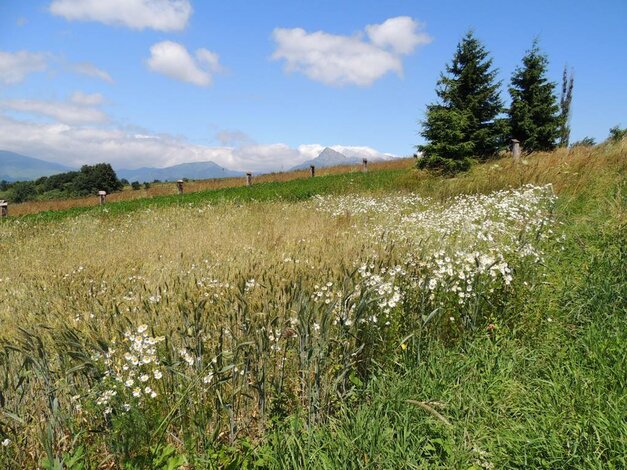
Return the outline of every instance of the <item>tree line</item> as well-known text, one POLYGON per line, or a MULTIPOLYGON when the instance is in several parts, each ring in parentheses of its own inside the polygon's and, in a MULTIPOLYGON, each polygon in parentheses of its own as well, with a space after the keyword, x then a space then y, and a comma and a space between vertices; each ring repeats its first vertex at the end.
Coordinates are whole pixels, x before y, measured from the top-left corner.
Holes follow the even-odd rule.
POLYGON ((80 170, 62 173, 40 178, 34 181, 22 181, 11 183, 4 181, 0 182, 0 189, 4 194, 3 198, 15 203, 19 203, 37 199, 53 199, 85 196, 96 193, 101 190, 111 193, 122 189, 124 185, 118 178, 110 164, 103 163, 92 165, 83 165, 80 170))
MULTIPOLYGON (((574 84, 574 75, 564 68, 560 99, 554 94, 558 85, 547 78, 548 58, 540 49, 537 38, 523 57, 521 65, 513 72, 508 89, 511 100, 510 107, 506 109, 500 95, 501 81, 497 80, 498 70, 493 67, 493 61, 483 44, 469 31, 458 44, 452 60, 438 80, 436 90, 439 101, 428 105, 421 133, 427 143, 416 146, 423 156, 417 161, 420 168, 431 168, 451 174, 469 169, 473 161, 488 159, 509 146, 512 139, 518 140, 525 152, 550 151, 559 146, 568 146, 570 137, 570 115, 574 84)), ((587 140, 578 144, 591 144, 593 140, 587 140)))

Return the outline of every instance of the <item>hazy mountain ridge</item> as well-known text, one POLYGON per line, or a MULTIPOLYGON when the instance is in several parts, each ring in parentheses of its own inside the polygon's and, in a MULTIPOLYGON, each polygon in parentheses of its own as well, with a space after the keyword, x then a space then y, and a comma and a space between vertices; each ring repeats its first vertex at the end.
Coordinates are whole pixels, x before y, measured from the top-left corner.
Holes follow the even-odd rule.
POLYGON ((225 168, 211 161, 201 162, 186 163, 164 168, 154 168, 146 167, 135 169, 115 169, 119 178, 123 178, 129 181, 150 182, 155 180, 166 181, 174 181, 180 179, 207 179, 244 176, 243 172, 236 171, 225 168))
POLYGON ((11 182, 19 181, 34 180, 41 177, 74 170, 72 168, 56 163, 50 162, 8 151, 0 150, 0 181, 3 180, 11 182))

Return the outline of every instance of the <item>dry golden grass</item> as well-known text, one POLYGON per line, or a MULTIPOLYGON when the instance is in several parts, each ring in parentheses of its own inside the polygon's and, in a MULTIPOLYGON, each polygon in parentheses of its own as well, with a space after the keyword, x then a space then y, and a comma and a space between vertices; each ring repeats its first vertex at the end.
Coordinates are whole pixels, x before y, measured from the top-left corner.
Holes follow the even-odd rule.
MULTIPOLYGON (((87 207, 99 205, 98 197, 94 195, 89 197, 56 200, 34 201, 11 205, 9 215, 18 216, 48 211, 63 210, 78 207, 87 207)), ((177 194, 176 182, 150 184, 150 189, 132 190, 129 186, 120 192, 107 195, 107 201, 112 202, 177 194)), ((228 178, 191 181, 185 183, 184 192, 189 193, 243 186, 247 184, 244 176, 240 178, 228 178)), ((280 182, 311 177, 308 169, 298 171, 272 173, 253 176, 253 183, 280 182)), ((399 169, 411 167, 415 160, 411 158, 379 162, 372 162, 367 165, 373 171, 388 169, 399 169)), ((316 176, 320 176, 353 172, 362 170, 360 165, 353 165, 316 169, 316 176)))
POLYGON ((425 171, 415 170, 406 173, 400 184, 403 188, 442 200, 459 194, 486 193, 506 188, 517 187, 523 184, 533 184, 542 185, 551 183, 558 194, 567 191, 572 194, 578 194, 583 187, 588 187, 593 179, 601 179, 609 174, 619 173, 624 176, 627 166, 627 139, 620 143, 603 145, 595 147, 577 147, 569 149, 561 148, 553 152, 541 152, 528 155, 518 163, 508 156, 477 165, 470 171, 453 178, 434 178, 425 171))

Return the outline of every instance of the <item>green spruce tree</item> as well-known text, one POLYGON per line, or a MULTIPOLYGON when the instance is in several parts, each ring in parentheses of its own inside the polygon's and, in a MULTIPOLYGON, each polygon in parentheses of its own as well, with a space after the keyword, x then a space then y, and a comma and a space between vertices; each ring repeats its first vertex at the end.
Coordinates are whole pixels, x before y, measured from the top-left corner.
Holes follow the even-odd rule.
POLYGON ((500 82, 496 81, 497 70, 492 67, 492 60, 485 48, 472 32, 468 32, 458 45, 451 64, 446 66, 446 74, 441 74, 436 92, 441 102, 428 105, 425 119, 422 124, 421 134, 428 143, 416 147, 423 155, 418 164, 421 168, 439 168, 449 172, 461 171, 468 168, 472 158, 483 160, 497 153, 502 143, 503 130, 501 124, 497 118, 503 107, 499 92, 500 82))
POLYGON ((560 124, 561 118, 559 113, 560 109, 554 94, 555 84, 546 78, 548 63, 547 57, 539 51, 538 41, 534 40, 532 47, 522 59, 522 66, 516 69, 511 79, 511 86, 509 90, 512 102, 509 111, 509 121, 511 137, 520 141, 525 152, 553 150, 559 137, 560 124))

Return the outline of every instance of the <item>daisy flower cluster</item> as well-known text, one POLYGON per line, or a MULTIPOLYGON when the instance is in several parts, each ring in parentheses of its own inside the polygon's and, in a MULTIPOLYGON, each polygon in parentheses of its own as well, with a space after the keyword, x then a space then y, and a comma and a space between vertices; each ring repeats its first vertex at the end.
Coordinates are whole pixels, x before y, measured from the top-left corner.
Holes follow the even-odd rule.
POLYGON ((157 352, 157 345, 166 339, 162 336, 156 337, 150 336, 147 332, 149 326, 142 324, 132 331, 126 331, 118 349, 113 341, 113 347, 103 354, 95 353, 93 358, 105 365, 104 378, 101 384, 104 390, 99 390, 95 401, 96 405, 104 407, 104 414, 112 413, 115 403, 121 403, 124 411, 130 410, 132 404, 141 405, 144 400, 156 398, 158 394, 155 389, 158 381, 162 378, 163 374, 157 352))
POLYGON ((499 191, 488 194, 461 195, 445 203, 439 203, 412 195, 395 195, 376 198, 356 195, 335 197, 331 196, 320 197, 315 200, 316 209, 336 217, 350 215, 362 220, 359 232, 373 245, 395 246, 402 258, 401 267, 380 268, 378 272, 373 271, 374 265, 363 264, 358 270, 364 287, 379 296, 379 305, 384 313, 388 313, 403 297, 403 290, 394 279, 401 278, 410 281, 402 285, 426 290, 433 301, 440 292, 452 293, 460 305, 477 296, 479 282, 483 292, 493 293, 496 288, 511 285, 516 265, 525 260, 540 264, 543 259, 542 242, 552 237, 552 209, 557 199, 550 185, 542 186, 526 185, 519 188, 499 191))

